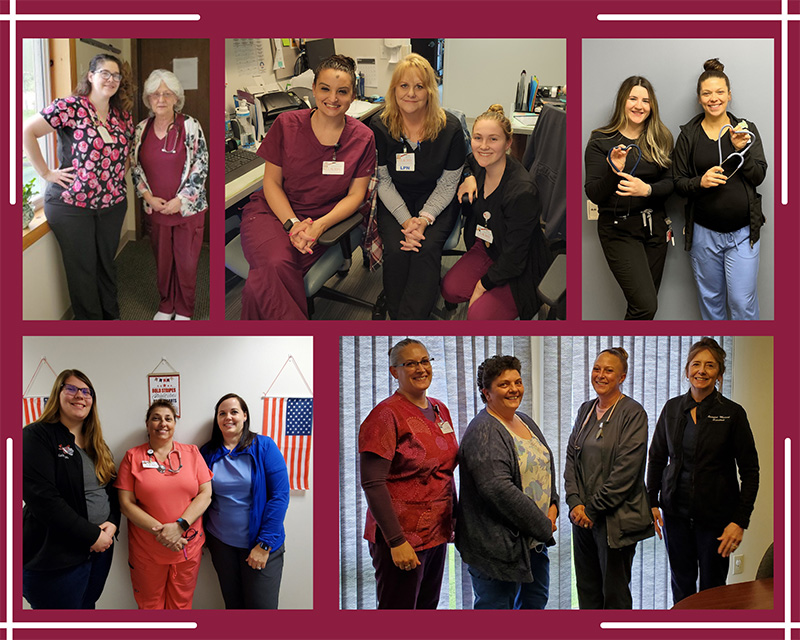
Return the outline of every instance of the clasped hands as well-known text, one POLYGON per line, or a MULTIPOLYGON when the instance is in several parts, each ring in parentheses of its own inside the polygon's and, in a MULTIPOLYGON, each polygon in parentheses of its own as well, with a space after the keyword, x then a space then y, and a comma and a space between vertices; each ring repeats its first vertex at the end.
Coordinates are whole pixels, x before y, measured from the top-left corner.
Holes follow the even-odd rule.
POLYGON ((424 232, 428 225, 428 221, 424 218, 420 217, 412 217, 405 221, 402 225, 401 231, 405 237, 401 242, 401 250, 418 252, 422 242, 425 239, 424 232))
POLYGON ((574 506, 569 515, 570 520, 573 524, 582 528, 589 529, 593 528, 593 521, 585 514, 585 506, 581 504, 574 506))
POLYGON ((113 537, 117 528, 113 523, 107 521, 99 525, 100 533, 94 544, 90 547, 90 551, 93 552, 101 553, 107 550, 115 542, 113 537))
POLYGON ((325 225, 319 219, 315 221, 310 218, 306 218, 294 224, 289 234, 290 242, 300 253, 309 254, 313 254, 313 248, 318 239, 325 230, 325 225))
POLYGON ((177 196, 167 201, 167 200, 150 194, 144 197, 150 209, 148 212, 151 216, 153 212, 160 213, 164 215, 171 215, 180 213, 182 206, 181 199, 177 196))
POLYGON ((186 544, 188 544, 188 540, 183 537, 184 531, 177 522, 169 522, 171 523, 162 524, 152 527, 152 531, 157 541, 167 548, 173 551, 181 551, 186 544))

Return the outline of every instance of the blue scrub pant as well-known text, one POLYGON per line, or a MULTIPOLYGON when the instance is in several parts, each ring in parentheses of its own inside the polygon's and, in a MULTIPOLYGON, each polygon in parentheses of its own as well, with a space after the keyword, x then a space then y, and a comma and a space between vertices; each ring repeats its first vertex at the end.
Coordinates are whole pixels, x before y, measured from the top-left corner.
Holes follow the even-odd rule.
POLYGON ((23 596, 34 609, 95 609, 96 601, 100 598, 111 566, 114 544, 103 553, 92 552, 88 560, 76 566, 51 571, 23 570, 23 596))
POLYGON ((547 603, 549 595, 549 558, 546 547, 542 545, 541 550, 531 549, 530 556, 533 582, 527 583, 510 582, 493 579, 475 566, 469 566, 468 570, 471 577, 475 600, 473 606, 474 610, 499 609, 544 609, 547 603))
POLYGON ((728 320, 726 305, 730 310, 730 320, 759 320, 759 308, 757 286, 760 242, 750 245, 749 226, 730 233, 715 232, 695 223, 690 257, 698 292, 698 300, 703 320, 728 320))

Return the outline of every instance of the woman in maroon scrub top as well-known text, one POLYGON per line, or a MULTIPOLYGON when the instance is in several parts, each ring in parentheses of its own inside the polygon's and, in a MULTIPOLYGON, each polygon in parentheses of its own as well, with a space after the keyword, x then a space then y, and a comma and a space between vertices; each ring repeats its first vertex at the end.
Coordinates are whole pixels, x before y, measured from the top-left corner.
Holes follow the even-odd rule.
POLYGON ((458 446, 448 409, 443 403, 425 395, 432 379, 432 360, 422 342, 407 337, 389 350, 390 374, 399 381, 399 390, 375 407, 361 426, 359 436, 361 479, 368 505, 365 534, 375 568, 378 609, 437 609, 448 544, 453 538, 453 514, 455 490, 453 478, 458 446))
POLYGON ((205 213, 208 207, 205 194, 205 183, 208 173, 208 150, 203 132, 197 120, 180 112, 184 103, 184 90, 178 78, 170 71, 159 69, 152 72, 144 84, 143 100, 153 114, 136 127, 133 160, 133 179, 150 221, 150 236, 157 263, 157 279, 160 301, 154 320, 190 320, 194 311, 197 265, 202 244, 205 213))
POLYGON ((258 155, 265 159, 264 188, 255 193, 243 210, 241 228, 242 249, 250 268, 242 296, 242 319, 288 320, 308 318, 303 276, 324 253, 325 247, 315 244, 325 230, 352 215, 365 200, 370 177, 375 171, 376 155, 373 132, 359 121, 345 115, 355 96, 355 63, 352 58, 335 54, 323 61, 316 69, 313 87, 316 109, 286 112, 278 116, 258 150, 258 155))

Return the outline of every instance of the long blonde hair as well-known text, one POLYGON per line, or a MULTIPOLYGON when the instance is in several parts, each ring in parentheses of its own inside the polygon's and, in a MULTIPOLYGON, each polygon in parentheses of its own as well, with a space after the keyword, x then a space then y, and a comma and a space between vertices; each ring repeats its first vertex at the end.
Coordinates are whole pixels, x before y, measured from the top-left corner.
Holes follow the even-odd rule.
POLYGON ((602 127, 594 130, 599 133, 614 134, 627 125, 627 116, 625 110, 626 103, 634 87, 641 86, 647 91, 650 101, 650 115, 645 121, 643 130, 636 142, 642 152, 642 156, 646 161, 654 163, 663 168, 668 168, 671 164, 671 154, 673 147, 673 137, 669 129, 663 123, 660 118, 657 99, 652 85, 646 78, 639 76, 632 76, 623 81, 616 96, 614 112, 609 123, 602 127))
POLYGON ((84 439, 84 450, 94 463, 95 467, 95 474, 102 485, 106 485, 117 475, 112 453, 103 438, 101 426, 97 410, 97 401, 92 383, 86 375, 77 369, 68 369, 61 372, 56 379, 42 414, 38 421, 42 423, 55 423, 60 421, 60 394, 67 379, 74 376, 82 381, 92 390, 93 398, 92 405, 87 416, 83 421, 82 432, 84 439))
POLYGON ((422 140, 434 140, 446 125, 446 114, 439 104, 438 89, 434 72, 428 61, 420 55, 412 53, 407 56, 397 64, 385 97, 386 105, 380 117, 387 127, 392 138, 399 141, 403 136, 403 124, 402 113, 397 104, 395 91, 407 71, 414 71, 419 77, 427 94, 427 101, 425 119, 422 132, 422 140))

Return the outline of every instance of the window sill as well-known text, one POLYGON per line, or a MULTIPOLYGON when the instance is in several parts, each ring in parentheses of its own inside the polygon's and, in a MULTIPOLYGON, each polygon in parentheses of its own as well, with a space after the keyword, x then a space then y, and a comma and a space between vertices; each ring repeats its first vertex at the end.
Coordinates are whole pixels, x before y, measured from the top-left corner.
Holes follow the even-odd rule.
POLYGON ((43 208, 36 209, 36 211, 33 219, 28 228, 23 229, 22 240, 23 238, 23 251, 27 249, 51 230, 45 218, 43 208))

